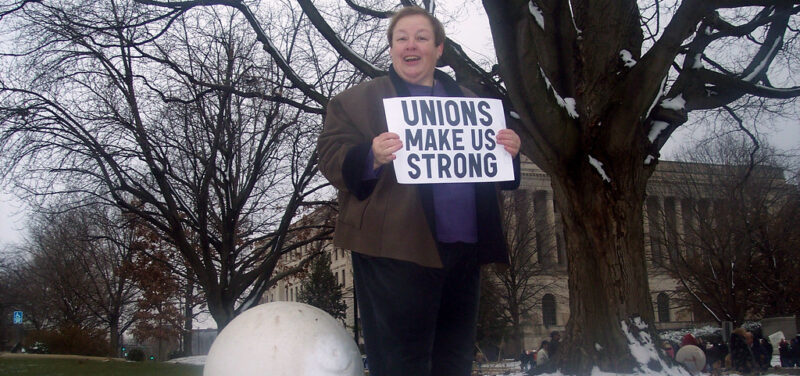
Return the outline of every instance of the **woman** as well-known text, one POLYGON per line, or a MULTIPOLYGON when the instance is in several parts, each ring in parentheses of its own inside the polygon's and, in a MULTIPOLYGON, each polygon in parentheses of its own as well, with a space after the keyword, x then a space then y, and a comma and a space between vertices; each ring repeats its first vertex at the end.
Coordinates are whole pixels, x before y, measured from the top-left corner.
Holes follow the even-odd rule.
POLYGON ((401 185, 397 183, 391 163, 402 144, 398 135, 387 131, 382 99, 401 96, 472 96, 446 75, 434 68, 443 51, 444 31, 440 22, 419 7, 406 7, 397 12, 392 19, 387 33, 392 63, 388 76, 377 78, 349 89, 333 98, 328 106, 324 129, 319 139, 320 171, 338 189, 339 211, 334 238, 334 245, 352 251, 354 280, 371 374, 376 376, 395 375, 470 375, 479 295, 479 265, 486 263, 508 263, 507 249, 501 227, 499 189, 515 189, 519 184, 519 137, 511 130, 498 131, 497 142, 514 157, 516 181, 502 183, 401 185))
POLYGON ((542 341, 539 349, 536 354, 536 366, 539 368, 543 368, 545 364, 547 364, 549 360, 550 356, 549 350, 550 344, 547 340, 542 341))

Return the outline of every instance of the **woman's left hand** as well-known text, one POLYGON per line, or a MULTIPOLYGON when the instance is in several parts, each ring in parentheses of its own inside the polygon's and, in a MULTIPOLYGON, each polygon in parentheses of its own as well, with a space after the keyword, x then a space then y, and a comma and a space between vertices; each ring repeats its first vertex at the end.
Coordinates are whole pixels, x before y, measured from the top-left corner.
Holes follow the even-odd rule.
POLYGON ((511 154, 512 158, 516 157, 519 152, 521 145, 521 140, 519 136, 513 130, 509 129, 503 129, 498 132, 497 136, 497 140, 498 144, 503 145, 506 151, 511 154))

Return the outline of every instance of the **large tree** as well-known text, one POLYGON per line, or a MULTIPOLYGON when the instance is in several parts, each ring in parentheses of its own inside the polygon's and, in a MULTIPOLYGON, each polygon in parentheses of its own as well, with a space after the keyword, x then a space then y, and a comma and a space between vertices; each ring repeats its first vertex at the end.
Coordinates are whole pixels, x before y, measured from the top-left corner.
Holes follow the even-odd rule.
MULTIPOLYGON (((275 7, 275 26, 260 31, 273 34, 282 48, 291 51, 292 56, 278 59, 261 50, 247 25, 248 16, 225 8, 201 8, 195 11, 151 9, 126 0, 105 1, 33 2, 3 19, 16 44, 6 46, 0 92, 4 175, 36 196, 64 201, 63 192, 78 192, 121 208, 167 240, 183 257, 173 268, 203 289, 210 313, 221 329, 240 312, 258 303, 264 292, 277 280, 301 269, 304 265, 274 273, 280 256, 312 240, 286 235, 300 229, 289 225, 320 198, 318 190, 326 184, 316 177, 315 137, 323 108, 293 83, 299 73, 317 85, 321 98, 354 80, 354 70, 336 58, 326 58, 296 13, 275 7), (280 69, 290 62, 304 67, 291 75, 280 69)), ((331 229, 315 232, 316 238, 326 238, 331 229)))

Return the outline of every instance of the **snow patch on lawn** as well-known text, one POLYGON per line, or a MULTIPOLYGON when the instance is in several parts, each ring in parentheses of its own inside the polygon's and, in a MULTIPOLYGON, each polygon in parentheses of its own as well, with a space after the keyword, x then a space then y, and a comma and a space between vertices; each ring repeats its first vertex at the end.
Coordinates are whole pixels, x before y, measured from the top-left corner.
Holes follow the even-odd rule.
POLYGON ((193 356, 173 359, 165 362, 165 363, 182 364, 192 365, 196 365, 200 366, 205 365, 206 359, 206 355, 201 355, 197 356, 193 356))

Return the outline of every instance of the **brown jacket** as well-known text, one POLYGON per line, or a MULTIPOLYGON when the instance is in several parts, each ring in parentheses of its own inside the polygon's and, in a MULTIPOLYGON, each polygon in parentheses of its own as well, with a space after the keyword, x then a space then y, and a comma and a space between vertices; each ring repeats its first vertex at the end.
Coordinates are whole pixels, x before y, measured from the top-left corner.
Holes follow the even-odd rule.
MULTIPOLYGON (((397 183, 392 164, 386 165, 377 180, 363 181, 362 177, 373 138, 387 130, 382 99, 409 95, 404 82, 390 69, 389 76, 380 77, 351 88, 334 97, 328 105, 323 131, 318 142, 320 172, 338 189, 339 211, 334 238, 336 246, 370 256, 383 257, 412 262, 427 267, 442 268, 434 233, 435 229, 432 193, 429 185, 403 185, 397 183)), ((515 158, 515 181, 500 183, 476 183, 476 200, 478 224, 479 258, 482 263, 508 263, 508 250, 502 230, 499 189, 515 189, 519 184, 519 159, 515 158)), ((442 82, 450 96, 463 96, 463 91, 448 75, 436 71, 437 82, 442 82)))

